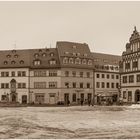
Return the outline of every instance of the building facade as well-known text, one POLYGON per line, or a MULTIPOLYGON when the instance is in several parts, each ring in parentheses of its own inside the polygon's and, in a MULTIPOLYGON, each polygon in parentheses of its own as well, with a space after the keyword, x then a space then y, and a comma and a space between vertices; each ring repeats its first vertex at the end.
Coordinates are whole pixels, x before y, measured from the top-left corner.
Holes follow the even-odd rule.
POLYGON ((121 100, 122 98, 123 102, 132 103, 136 103, 140 101, 140 68, 140 34, 135 27, 133 32, 129 40, 129 43, 126 44, 126 52, 125 50, 122 54, 122 63, 121 80, 121 100))
POLYGON ((93 58, 94 62, 94 79, 93 77, 94 82, 95 98, 95 102, 99 104, 107 104, 117 102, 119 98, 119 93, 120 81, 119 64, 120 60, 121 62, 121 57, 116 55, 105 54, 99 53, 92 53, 93 58))
POLYGON ((20 50, 16 50, 0 51, 0 102, 17 102, 21 103, 48 104, 68 104, 69 102, 72 104, 78 104, 83 103, 87 104, 88 102, 92 103, 96 103, 108 99, 105 97, 109 97, 112 101, 114 97, 118 95, 118 88, 120 79, 119 72, 119 66, 120 56, 116 56, 104 54, 94 53, 91 52, 88 45, 84 43, 78 43, 60 41, 56 43, 56 48, 47 48, 20 50))

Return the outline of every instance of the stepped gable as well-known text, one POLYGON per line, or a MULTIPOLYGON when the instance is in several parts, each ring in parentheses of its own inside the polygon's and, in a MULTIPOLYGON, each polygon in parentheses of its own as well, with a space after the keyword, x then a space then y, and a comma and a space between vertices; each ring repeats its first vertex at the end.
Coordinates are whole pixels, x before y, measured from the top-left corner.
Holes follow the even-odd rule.
POLYGON ((28 67, 30 66, 29 57, 29 51, 27 50, 3 50, 1 51, 0 52, 0 68, 17 68, 15 67, 20 68, 28 67))
POLYGON ((30 54, 30 67, 33 68, 56 68, 60 67, 60 64, 58 56, 58 52, 56 48, 45 48, 40 49, 33 49, 29 50, 30 54))
POLYGON ((135 25, 134 29, 133 33, 132 33, 130 38, 129 41, 132 42, 136 40, 140 40, 140 34, 137 30, 135 25))
POLYGON ((88 44, 84 43, 79 43, 63 41, 58 41, 56 45, 57 49, 58 47, 58 52, 60 60, 61 66, 65 67, 69 67, 86 68, 91 68, 93 67, 93 63, 91 54, 88 44))

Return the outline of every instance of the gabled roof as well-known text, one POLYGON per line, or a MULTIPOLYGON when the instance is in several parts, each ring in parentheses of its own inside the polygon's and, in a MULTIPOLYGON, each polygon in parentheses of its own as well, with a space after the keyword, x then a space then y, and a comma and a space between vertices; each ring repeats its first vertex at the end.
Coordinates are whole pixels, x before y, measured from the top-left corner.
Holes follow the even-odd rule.
POLYGON ((130 42, 135 40, 140 39, 140 34, 137 30, 135 25, 133 33, 132 32, 131 36, 129 40, 130 42))
POLYGON ((97 65, 97 64, 102 65, 117 65, 115 66, 119 65, 119 61, 120 62, 122 57, 118 55, 113 55, 109 54, 99 53, 94 52, 93 54, 92 52, 92 57, 94 60, 94 64, 97 65))

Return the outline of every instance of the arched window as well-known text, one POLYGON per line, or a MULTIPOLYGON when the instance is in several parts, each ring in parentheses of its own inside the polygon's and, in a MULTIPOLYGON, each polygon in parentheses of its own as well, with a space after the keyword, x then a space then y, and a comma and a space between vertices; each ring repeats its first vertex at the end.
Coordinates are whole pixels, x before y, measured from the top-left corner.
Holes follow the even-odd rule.
POLYGON ((54 55, 54 53, 50 53, 50 56, 53 57, 54 55))
POLYGON ((12 56, 8 54, 6 57, 9 58, 12 56))
POLYGON ((35 58, 38 58, 39 56, 38 52, 37 54, 36 52, 34 55, 35 58))
POLYGON ((5 66, 7 64, 9 63, 6 61, 4 61, 5 66))
POLYGON ((43 53, 42 56, 45 57, 48 55, 45 53, 43 53))
POLYGON ((24 61, 22 60, 20 60, 20 64, 24 64, 24 61))
POLYGON ((88 65, 92 65, 92 60, 88 60, 88 65))
POLYGON ((81 59, 80 58, 76 58, 75 60, 75 64, 81 64, 81 59))
POLYGON ((63 63, 66 64, 68 63, 68 58, 66 57, 64 58, 63 59, 63 63))
POLYGON ((11 64, 15 64, 16 63, 13 59, 13 61, 11 61, 11 64))
POLYGON ((69 58, 69 63, 71 64, 75 63, 73 61, 73 58, 69 58))
POLYGON ((82 64, 87 64, 87 63, 86 59, 83 59, 82 62, 82 64))

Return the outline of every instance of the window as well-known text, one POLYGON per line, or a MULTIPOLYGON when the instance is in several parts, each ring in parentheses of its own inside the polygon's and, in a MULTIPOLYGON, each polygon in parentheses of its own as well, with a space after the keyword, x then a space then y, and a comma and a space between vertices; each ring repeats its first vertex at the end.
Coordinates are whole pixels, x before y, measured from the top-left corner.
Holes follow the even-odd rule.
POLYGON ((103 73, 102 76, 103 79, 105 77, 103 73))
POLYGON ((4 61, 4 65, 7 65, 9 63, 6 61, 4 61))
POLYGON ((50 53, 50 56, 53 57, 54 55, 54 53, 50 53))
POLYGON ((86 59, 83 59, 82 62, 82 64, 86 64, 87 63, 86 59))
POLYGON ((9 72, 1 72, 1 77, 9 77, 9 72))
POLYGON ((134 81, 134 75, 130 75, 129 78, 129 83, 133 83, 134 81))
POLYGON ((39 60, 34 60, 34 62, 33 62, 35 66, 37 66, 41 64, 41 61, 39 60))
POLYGON ((75 60, 75 64, 81 64, 81 59, 80 58, 76 58, 75 60))
POLYGON ((42 56, 45 57, 48 55, 45 53, 43 53, 42 56))
POLYGON ((76 77, 76 73, 77 72, 73 71, 72 72, 73 77, 76 77))
POLYGON ((51 65, 55 65, 56 64, 56 60, 50 60, 49 63, 51 65))
POLYGON ((92 65, 92 60, 88 60, 88 65, 92 65))
POLYGON ((110 88, 110 85, 107 81, 107 88, 110 88))
POLYGON ((68 58, 66 56, 63 60, 63 63, 66 64, 68 63, 68 58))
POLYGON ((49 76, 55 77, 56 75, 57 77, 57 71, 49 71, 49 76))
POLYGON ((14 58, 18 58, 18 55, 16 54, 15 53, 14 58))
POLYGON ((73 58, 70 58, 69 61, 70 64, 73 64, 74 63, 73 58))
POLYGON ((107 75, 107 79, 109 79, 110 75, 108 73, 107 75))
POLYGON ((16 62, 15 61, 11 61, 11 64, 15 64, 16 62))
POLYGON ((102 88, 105 88, 105 84, 106 83, 102 82, 102 88))
POLYGON ((116 88, 119 88, 119 83, 116 83, 116 88))
POLYGON ((22 89, 20 88, 26 88, 26 83, 18 83, 18 88, 22 89))
POLYGON ((8 55, 5 57, 9 58, 12 56, 10 55, 8 55))
POLYGON ((140 74, 138 74, 137 77, 137 82, 140 82, 140 74))
POLYGON ((135 61, 133 63, 133 68, 137 68, 138 67, 138 63, 139 62, 135 61))
POLYGON ((24 71, 18 71, 18 76, 21 77, 25 77, 26 76, 26 72, 24 71))
POLYGON ((95 75, 97 76, 95 77, 100 78, 100 75, 98 74, 95 75))
POLYGON ((114 88, 114 83, 111 83, 111 88, 114 88))
POLYGON ((69 77, 69 71, 65 71, 65 76, 68 77, 69 77))
POLYGON ((74 102, 76 102, 76 95, 77 94, 73 93, 72 100, 74 102))
POLYGON ((127 83, 127 76, 123 76, 123 83, 127 83))
POLYGON ((33 55, 35 56, 33 57, 38 58, 39 56, 39 54, 37 53, 33 55))
POLYGON ((80 83, 80 88, 83 88, 83 83, 80 83))
POLYGON ((65 82, 65 87, 68 88, 69 88, 69 83, 67 82, 65 82))
POLYGON ((57 88, 57 82, 49 82, 49 88, 57 88))
POLYGON ((15 77, 15 72, 13 70, 11 73, 12 78, 13 77, 15 77))
POLYGON ((126 91, 123 91, 123 99, 126 99, 126 91))
POLYGON ((73 82, 73 88, 76 88, 76 82, 73 82))
POLYGON ((119 75, 116 75, 116 79, 119 79, 119 75))
POLYGON ((130 69, 130 63, 126 63, 125 66, 126 69, 130 69))
POLYGON ((96 88, 100 88, 100 83, 98 82, 96 82, 96 88))
POLYGON ((87 72, 87 78, 90 78, 90 72, 87 72))
POLYGON ((34 82, 34 88, 39 89, 45 89, 46 87, 46 82, 34 82))
POLYGON ((1 83, 1 88, 5 89, 9 88, 9 83, 1 83))
POLYGON ((128 101, 131 102, 132 100, 132 91, 128 91, 128 101))
POLYGON ((80 77, 83 77, 83 72, 80 72, 80 77))
POLYGON ((22 60, 21 59, 20 64, 24 64, 24 61, 22 60))
POLYGON ((1 98, 2 102, 3 101, 7 100, 7 96, 6 95, 2 95, 1 98))
POLYGON ((87 88, 90 88, 90 83, 87 83, 87 88))
POLYGON ((114 75, 111 75, 111 78, 114 79, 114 75))
POLYGON ((42 70, 38 71, 34 71, 34 76, 39 77, 45 77, 46 75, 46 71, 45 70, 42 70))

